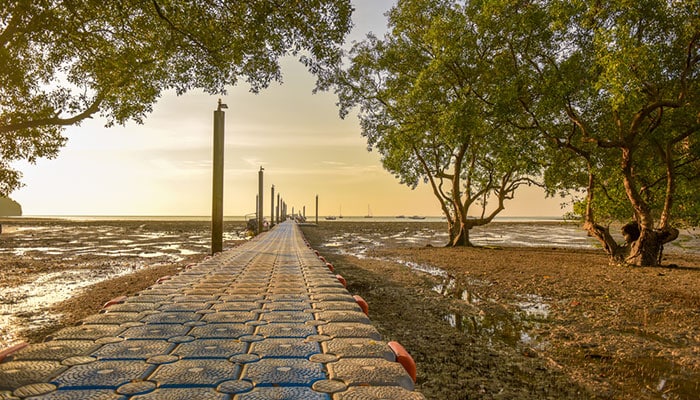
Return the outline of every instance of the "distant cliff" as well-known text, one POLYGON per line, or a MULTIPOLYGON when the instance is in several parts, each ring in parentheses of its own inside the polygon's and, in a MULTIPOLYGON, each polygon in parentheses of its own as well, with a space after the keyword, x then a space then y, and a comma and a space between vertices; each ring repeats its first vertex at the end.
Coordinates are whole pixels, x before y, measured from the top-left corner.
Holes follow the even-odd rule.
POLYGON ((0 216, 22 216, 22 208, 20 204, 13 200, 4 197, 0 197, 0 216))

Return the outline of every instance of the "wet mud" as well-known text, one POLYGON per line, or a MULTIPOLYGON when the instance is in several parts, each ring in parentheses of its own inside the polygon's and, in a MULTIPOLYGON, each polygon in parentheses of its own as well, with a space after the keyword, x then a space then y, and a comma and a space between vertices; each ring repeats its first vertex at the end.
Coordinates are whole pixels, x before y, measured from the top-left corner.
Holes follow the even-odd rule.
POLYGON ((303 229, 311 241, 349 282, 349 288, 364 297, 370 305, 370 316, 385 337, 402 342, 416 359, 419 375, 417 387, 430 399, 696 399, 700 386, 700 248, 686 245, 698 239, 690 234, 679 248, 666 252, 663 268, 612 267, 597 245, 584 236, 567 244, 565 235, 572 227, 507 224, 493 227, 489 235, 473 236, 487 247, 460 249, 443 248, 438 224, 411 225, 403 223, 354 224, 333 222, 303 229), (523 231, 530 235, 526 248, 495 240, 500 237, 519 237, 523 231))
MULTIPOLYGON (((472 234, 473 241, 485 247, 466 249, 441 248, 446 240, 443 223, 419 222, 333 222, 303 228, 308 238, 348 281, 348 289, 368 301, 370 318, 386 340, 397 340, 407 348, 418 364, 418 389, 431 399, 696 399, 700 389, 700 259, 697 232, 687 231, 677 247, 667 252, 663 268, 612 268, 594 242, 572 224, 494 224, 472 234)), ((188 263, 200 261, 209 251, 209 223, 193 221, 24 221, 4 222, 0 243, 0 347, 18 340, 39 341, 54 330, 94 313, 109 299, 150 286, 160 276, 176 273, 188 263)), ((230 248, 243 239, 242 226, 228 224, 224 247, 230 248)))
MULTIPOLYGON (((210 251, 209 223, 204 221, 83 221, 23 219, 0 220, 3 230, 0 239, 0 343, 0 349, 35 336, 32 332, 45 332, 47 326, 59 326, 63 315, 56 306, 97 284, 133 274, 143 270, 172 265, 184 265, 188 262, 199 259, 210 251)), ((224 239, 229 246, 244 239, 243 224, 228 224, 224 239)), ((154 282, 149 280, 147 287, 154 282)))

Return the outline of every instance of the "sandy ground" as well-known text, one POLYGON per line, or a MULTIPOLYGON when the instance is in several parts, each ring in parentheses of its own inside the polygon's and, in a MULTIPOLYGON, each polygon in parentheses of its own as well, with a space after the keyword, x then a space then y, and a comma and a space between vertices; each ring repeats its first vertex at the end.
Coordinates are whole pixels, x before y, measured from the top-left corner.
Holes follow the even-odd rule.
MULTIPOLYGON (((554 246, 546 234, 530 241, 542 247, 506 247, 489 240, 489 248, 450 249, 438 247, 444 237, 443 224, 416 222, 331 222, 303 228, 308 238, 348 281, 348 289, 369 301, 371 319, 387 340, 398 340, 410 351, 419 366, 417 388, 430 399, 696 399, 700 389, 700 255, 669 254, 663 263, 676 267, 650 268, 611 267, 600 251, 566 247, 566 241, 560 237, 569 227, 548 227, 559 234, 554 246)), ((19 326, 6 341, 39 341, 59 328, 70 325, 99 310, 107 300, 151 286, 157 278, 179 272, 187 264, 202 260, 208 252, 208 223, 200 222, 117 221, 109 223, 33 221, 23 226, 4 223, 0 246, 0 316, 19 326), (31 301, 36 295, 27 288, 54 283, 53 289, 74 284, 64 300, 31 301), (73 283, 92 280, 78 277, 93 277, 98 282, 87 286, 73 283)), ((492 226, 491 236, 509 238, 512 232, 535 231, 533 225, 508 225, 492 226)), ((240 226, 228 226, 225 249, 238 244, 240 226)))

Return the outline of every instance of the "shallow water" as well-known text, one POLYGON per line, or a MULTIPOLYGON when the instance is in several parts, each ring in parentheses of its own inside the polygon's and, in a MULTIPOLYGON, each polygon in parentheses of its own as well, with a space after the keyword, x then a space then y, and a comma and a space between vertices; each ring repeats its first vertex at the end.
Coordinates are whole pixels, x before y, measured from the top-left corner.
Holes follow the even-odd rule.
POLYGON ((60 316, 47 311, 51 306, 68 299, 78 290, 96 283, 133 272, 133 268, 119 265, 115 265, 110 270, 101 269, 95 271, 77 270, 64 270, 40 275, 32 282, 9 288, 4 288, 0 297, 0 349, 8 346, 17 341, 17 334, 19 330, 40 328, 59 319, 60 316))
MULTIPOLYGON (((479 246, 508 246, 561 248, 576 249, 600 249, 601 247, 597 240, 589 236, 577 223, 524 223, 498 222, 474 228, 470 231, 470 243, 479 246)), ((444 246, 448 241, 446 226, 440 223, 432 223, 427 227, 407 221, 398 233, 390 235, 373 232, 370 228, 355 232, 345 232, 329 239, 325 246, 339 249, 342 253, 361 257, 369 249, 381 246, 402 247, 444 246)), ((700 254, 700 228, 681 229, 679 238, 665 246, 665 253, 681 253, 700 254)), ((622 237, 612 228, 613 237, 622 243, 622 237)))
MULTIPOLYGON (((3 222, 3 231, 0 241, 0 256, 12 266, 0 265, 0 271, 16 270, 13 274, 21 273, 22 284, 12 287, 4 287, 0 293, 0 350, 18 342, 18 332, 24 329, 40 327, 57 320, 60 316, 52 314, 48 311, 52 306, 73 296, 78 290, 105 280, 124 275, 149 265, 181 262, 186 256, 210 253, 210 236, 207 223, 177 222, 161 223, 150 221, 141 221, 137 223, 106 221, 102 223, 82 223, 57 221, 36 223, 18 221, 16 226, 3 222), (61 264, 60 269, 53 271, 49 268, 43 272, 22 271, 21 260, 34 260, 52 264, 61 264)), ((245 239, 241 224, 234 224, 224 234, 224 242, 245 239)))
MULTIPOLYGON (((144 231, 145 223, 135 228, 117 225, 113 226, 64 224, 56 223, 45 226, 25 226, 13 227, 11 236, 3 235, 3 240, 0 244, 0 255, 12 255, 37 259, 49 258, 49 256, 60 256, 66 261, 81 255, 116 257, 165 258, 171 262, 183 261, 183 256, 208 252, 210 248, 210 232, 193 232, 189 230, 168 231, 144 231)), ((243 240, 246 236, 238 230, 224 232, 224 241, 243 240)))
MULTIPOLYGON (((494 299, 484 298, 477 293, 479 287, 490 285, 488 282, 469 278, 468 282, 456 279, 443 269, 432 265, 403 260, 367 256, 369 250, 384 246, 412 246, 439 245, 447 240, 447 234, 424 228, 419 230, 406 229, 396 234, 382 236, 376 232, 366 231, 359 234, 352 232, 346 232, 331 238, 322 246, 332 252, 363 259, 370 258, 382 261, 398 262, 415 271, 428 274, 441 279, 440 283, 432 287, 434 291, 446 297, 461 300, 472 305, 477 311, 468 315, 446 312, 443 318, 455 329, 483 337, 490 343, 497 340, 513 345, 520 344, 535 348, 544 348, 546 343, 538 339, 537 330, 541 323, 549 318, 550 306, 547 300, 535 294, 523 294, 518 301, 504 304, 494 299)), ((528 235, 527 230, 521 232, 505 229, 500 232, 481 236, 473 241, 482 245, 499 245, 510 243, 515 237, 528 235)), ((545 235, 541 235, 540 243, 551 246, 551 238, 555 235, 567 234, 568 230, 557 228, 545 235)), ((580 240, 569 247, 587 247, 585 240, 580 240)), ((532 239, 526 244, 533 245, 532 239)))

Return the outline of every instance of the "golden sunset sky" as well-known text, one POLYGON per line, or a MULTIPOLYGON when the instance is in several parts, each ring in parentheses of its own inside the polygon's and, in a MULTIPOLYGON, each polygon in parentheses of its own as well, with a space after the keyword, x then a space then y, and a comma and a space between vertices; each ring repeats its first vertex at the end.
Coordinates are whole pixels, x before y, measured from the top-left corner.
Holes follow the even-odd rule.
MULTIPOLYGON (((368 151, 355 114, 339 119, 335 95, 331 93, 312 94, 315 80, 295 58, 283 59, 284 83, 274 85, 257 95, 249 93, 245 84, 230 89, 222 101, 227 104, 225 138, 225 215, 233 216, 254 213, 258 171, 261 166, 265 169, 265 215, 270 215, 270 187, 273 183, 291 209, 306 206, 307 216, 313 215, 316 194, 320 199, 320 215, 337 215, 341 208, 344 216, 365 215, 369 206, 374 216, 417 215, 437 216, 441 214, 438 202, 426 184, 413 191, 382 168, 379 155, 368 151)), ((217 97, 195 92, 180 96, 166 92, 143 125, 131 123, 124 127, 104 128, 104 120, 94 119, 67 130, 68 143, 55 160, 39 160, 36 165, 16 164, 24 174, 25 186, 9 196, 22 204, 25 215, 112 215, 205 216, 211 214, 212 135, 213 113, 217 105, 217 97)), ((348 41, 362 40, 367 32, 382 34, 386 31, 385 13, 395 2, 387 0, 353 0, 356 10, 353 19, 356 25, 348 41)), ((516 199, 508 202, 502 216, 561 216, 560 199, 546 199, 536 188, 518 192, 516 199)))

